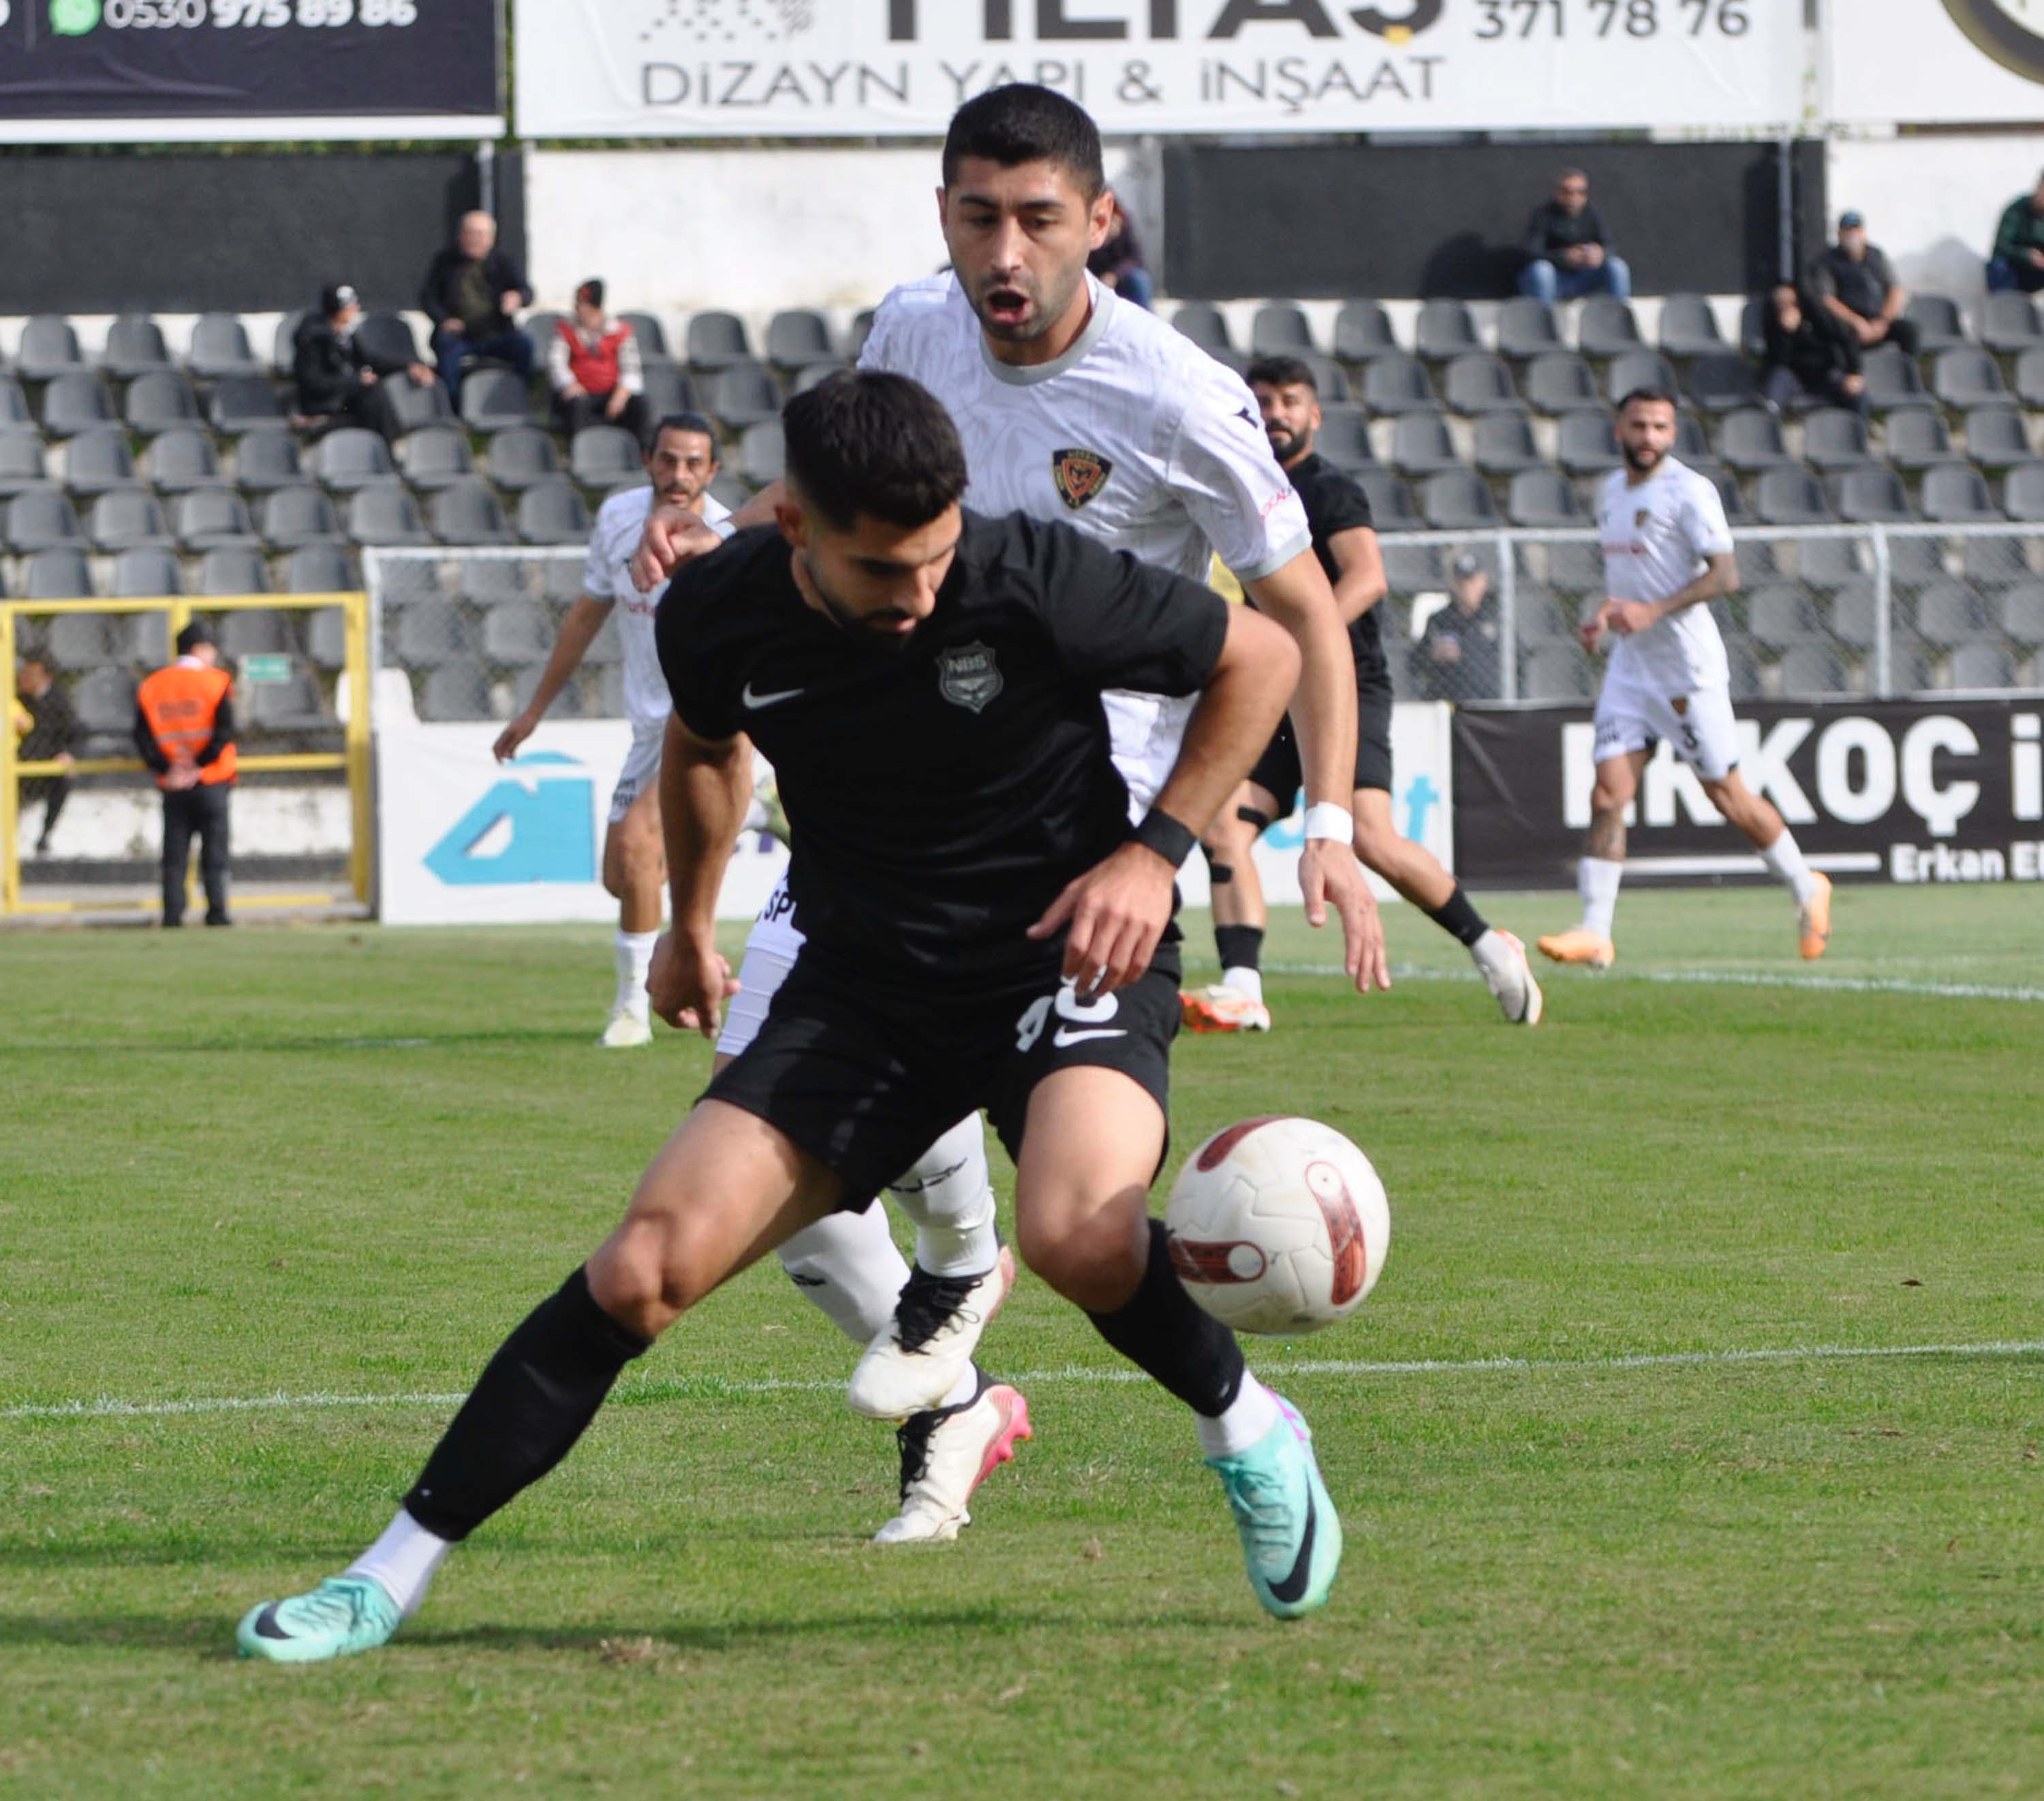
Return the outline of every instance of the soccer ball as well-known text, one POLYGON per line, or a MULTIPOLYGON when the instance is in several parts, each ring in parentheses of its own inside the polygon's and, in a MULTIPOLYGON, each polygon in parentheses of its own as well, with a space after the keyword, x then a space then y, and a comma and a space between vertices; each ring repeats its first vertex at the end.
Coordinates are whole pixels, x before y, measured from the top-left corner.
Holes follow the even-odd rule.
POLYGON ((1296 1116, 1268 1116, 1241 1121, 1210 1137, 1189 1157, 1173 1186, 1166 1215, 1173 1265, 1189 1294, 1206 1311, 1236 1331, 1289 1336, 1315 1332, 1344 1318, 1362 1304, 1382 1271, 1391 1224, 1385 1189, 1366 1155, 1348 1139, 1325 1124, 1296 1116))

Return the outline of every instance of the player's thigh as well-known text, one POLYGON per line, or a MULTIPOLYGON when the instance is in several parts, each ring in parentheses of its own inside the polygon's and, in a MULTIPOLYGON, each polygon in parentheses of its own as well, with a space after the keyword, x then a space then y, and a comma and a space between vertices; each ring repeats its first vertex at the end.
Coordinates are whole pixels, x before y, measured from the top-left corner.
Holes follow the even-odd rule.
POLYGON ((1706 689, 1668 701, 1668 735, 1678 758, 1689 765, 1705 784, 1722 782, 1736 770, 1739 760, 1736 721, 1728 689, 1706 689))
POLYGON ((1638 774, 1656 746, 1660 734, 1661 712, 1655 697, 1646 693, 1620 671, 1609 669, 1600 691, 1593 716, 1593 761, 1599 801, 1623 804, 1630 801, 1637 784, 1638 774))

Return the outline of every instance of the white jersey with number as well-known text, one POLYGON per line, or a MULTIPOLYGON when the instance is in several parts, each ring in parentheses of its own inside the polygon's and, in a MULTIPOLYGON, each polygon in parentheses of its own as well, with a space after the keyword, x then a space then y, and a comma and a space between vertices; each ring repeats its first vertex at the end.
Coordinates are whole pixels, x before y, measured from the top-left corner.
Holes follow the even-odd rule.
MULTIPOLYGON (((1247 580, 1273 573, 1311 545, 1304 507, 1270 447, 1253 396, 1243 380, 1148 312, 1124 301, 1089 277, 1093 310, 1084 332, 1065 355, 1047 364, 1019 369, 995 360, 960 284, 947 275, 897 286, 878 308, 859 367, 911 376, 943 402, 960 432, 970 478, 966 504, 982 514, 1017 513, 1063 522, 1109 546, 1203 584, 1214 553, 1247 580)), ((1106 698, 1116 762, 1130 789, 1132 816, 1145 812, 1174 766, 1193 700, 1116 693, 1106 698)))
MULTIPOLYGON (((1600 497, 1598 523, 1608 596, 1624 601, 1658 601, 1677 593, 1698 578, 1708 557, 1730 552, 1734 547, 1720 493, 1712 482, 1669 455, 1644 482, 1629 484, 1623 468, 1608 476, 1600 497)), ((1723 644, 1708 601, 1689 606, 1639 632, 1618 639, 1611 653, 1606 682, 1641 685, 1654 693, 1673 697, 1729 685, 1729 669, 1723 644)))
MULTIPOLYGON (((621 648, 623 697, 627 716, 636 726, 663 726, 673 705, 659 660, 654 633, 657 595, 644 593, 634 586, 628 570, 653 501, 653 490, 650 484, 609 497, 600 507, 590 541, 582 590, 590 598, 611 605, 621 648)), ((700 502, 702 519, 713 524, 729 516, 729 510, 706 493, 700 502)))

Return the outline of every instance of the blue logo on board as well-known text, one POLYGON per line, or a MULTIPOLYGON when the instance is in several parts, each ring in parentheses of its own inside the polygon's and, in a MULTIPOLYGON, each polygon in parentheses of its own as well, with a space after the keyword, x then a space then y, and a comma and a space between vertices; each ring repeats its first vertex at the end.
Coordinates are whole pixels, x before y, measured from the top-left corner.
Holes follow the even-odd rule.
MULTIPOLYGON (((424 858, 425 865, 439 880, 451 885, 500 885, 538 883, 587 884, 597 879, 597 858, 594 815, 594 784, 587 776, 537 775, 528 781, 510 778, 498 781, 444 835, 424 858), (503 841, 486 851, 484 843, 501 835, 503 841)), ((575 759, 555 752, 536 752, 515 758, 510 767, 520 770, 582 766, 575 759)))

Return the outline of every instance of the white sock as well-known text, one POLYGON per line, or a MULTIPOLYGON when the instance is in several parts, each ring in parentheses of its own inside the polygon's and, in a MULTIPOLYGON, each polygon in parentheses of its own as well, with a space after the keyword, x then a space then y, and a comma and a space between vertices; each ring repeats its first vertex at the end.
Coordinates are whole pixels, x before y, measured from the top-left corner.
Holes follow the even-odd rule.
POLYGON ((650 1000, 646 985, 659 931, 632 933, 620 930, 614 939, 614 958, 618 985, 613 1010, 629 1012, 642 1020, 650 1017, 650 1000))
POLYGON ((784 1268, 801 1292, 862 1350, 893 1321, 897 1300, 909 1276, 909 1266, 892 1238, 886 1207, 877 1200, 861 1213, 836 1212, 828 1215, 786 1240, 778 1251, 784 1268))
POLYGON ((1583 904, 1582 929, 1609 939, 1623 867, 1622 861, 1585 855, 1579 862, 1578 886, 1583 904))
POLYGON ((1237 966, 1223 969, 1220 978, 1221 984, 1259 1004, 1263 1001, 1262 972, 1258 969, 1237 966))
POLYGON ((916 1262, 931 1275, 955 1277, 982 1274, 994 1267, 1000 1252, 995 1225, 996 1203, 990 1184, 982 1125, 976 1112, 950 1128, 889 1190, 917 1227, 916 1262))
POLYGON ((1815 890, 1815 880, 1790 831, 1785 827, 1778 839, 1760 853, 1770 873, 1790 888, 1799 905, 1807 901, 1815 890))
POLYGON ((405 1618, 410 1618, 423 1603, 432 1577, 453 1545, 419 1524, 402 1507, 382 1536, 344 1573, 350 1577, 373 1579, 391 1596, 405 1618))
POLYGON ((1203 1453, 1209 1458, 1231 1456, 1249 1449, 1267 1434, 1281 1418, 1274 1396, 1251 1374, 1245 1371, 1237 1396, 1221 1415, 1213 1418, 1195 1414, 1195 1423, 1203 1453))

